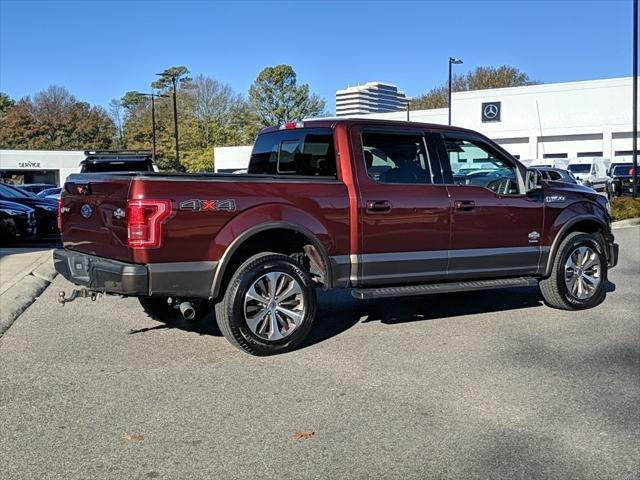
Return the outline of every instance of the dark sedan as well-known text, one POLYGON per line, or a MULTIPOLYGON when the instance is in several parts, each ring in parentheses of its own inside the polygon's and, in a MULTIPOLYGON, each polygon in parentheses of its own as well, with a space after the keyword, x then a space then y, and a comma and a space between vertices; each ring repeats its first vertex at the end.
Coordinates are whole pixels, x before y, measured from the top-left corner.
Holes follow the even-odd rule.
MULTIPOLYGON (((625 163, 623 164, 615 164, 611 166, 610 173, 610 177, 607 182, 607 193, 609 197, 628 195, 631 195, 633 191, 633 164, 629 163, 625 163)), ((638 170, 636 179, 640 181, 640 167, 638 170)))
POLYGON ((29 192, 33 194, 37 194, 43 190, 52 188, 56 188, 57 186, 52 184, 38 183, 28 184, 13 185, 17 188, 26 192, 29 192))
POLYGON ((48 199, 42 199, 25 192, 9 185, 0 183, 0 200, 13 202, 33 208, 35 211, 38 230, 37 235, 42 236, 51 233, 57 232, 57 201, 48 199))
POLYGON ((5 243, 9 243, 18 240, 27 240, 36 236, 37 228, 35 213, 34 209, 18 203, 0 200, 0 242, 5 243))

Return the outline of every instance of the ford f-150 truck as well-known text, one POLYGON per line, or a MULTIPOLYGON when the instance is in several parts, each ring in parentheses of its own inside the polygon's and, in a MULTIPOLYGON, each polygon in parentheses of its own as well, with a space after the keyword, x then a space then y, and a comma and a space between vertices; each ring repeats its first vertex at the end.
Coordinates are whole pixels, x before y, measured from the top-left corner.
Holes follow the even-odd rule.
POLYGON ((459 128, 416 123, 350 119, 319 119, 263 129, 257 137, 246 175, 168 173, 82 174, 69 177, 60 200, 59 221, 64 248, 54 253, 56 269, 68 280, 83 287, 84 295, 102 293, 137 297, 150 317, 166 321, 181 312, 187 319, 203 319, 213 307, 221 331, 232 344, 256 356, 291 350, 305 338, 315 318, 317 288, 348 288, 360 299, 537 285, 549 306, 571 310, 594 307, 605 299, 608 269, 617 264, 618 248, 611 231, 608 199, 580 185, 542 181, 536 170, 526 168, 499 146, 479 133, 459 128))

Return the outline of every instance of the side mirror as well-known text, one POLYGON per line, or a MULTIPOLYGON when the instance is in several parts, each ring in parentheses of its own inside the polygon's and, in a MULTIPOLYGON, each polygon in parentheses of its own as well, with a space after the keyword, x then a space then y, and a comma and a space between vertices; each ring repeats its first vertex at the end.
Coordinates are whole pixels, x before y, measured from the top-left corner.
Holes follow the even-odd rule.
POLYGON ((527 169, 525 176, 525 189, 526 193, 538 191, 542 189, 541 183, 542 179, 541 174, 535 169, 527 169))

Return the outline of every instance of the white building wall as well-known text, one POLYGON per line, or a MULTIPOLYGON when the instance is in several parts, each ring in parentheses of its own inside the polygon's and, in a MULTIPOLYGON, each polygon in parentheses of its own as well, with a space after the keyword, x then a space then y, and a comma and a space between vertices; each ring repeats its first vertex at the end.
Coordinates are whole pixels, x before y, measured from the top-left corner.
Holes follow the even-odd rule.
POLYGON ((58 171, 59 185, 63 185, 69 174, 80 172, 80 164, 85 158, 84 151, 53 151, 31 150, 0 150, 0 172, 17 171, 35 172, 40 171, 58 171))
POLYGON ((237 146, 233 147, 214 147, 214 172, 230 172, 243 169, 247 169, 252 150, 252 146, 237 146))

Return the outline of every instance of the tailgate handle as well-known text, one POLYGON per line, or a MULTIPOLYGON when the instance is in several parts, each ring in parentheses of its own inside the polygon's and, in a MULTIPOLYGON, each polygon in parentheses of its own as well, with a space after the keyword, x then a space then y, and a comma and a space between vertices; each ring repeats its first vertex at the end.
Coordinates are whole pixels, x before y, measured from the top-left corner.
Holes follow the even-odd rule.
POLYGON ((454 206, 456 210, 465 211, 470 211, 474 209, 475 207, 475 202, 473 201, 454 201, 454 206))
POLYGON ((391 211, 391 202, 384 200, 386 201, 366 201, 366 208, 367 212, 374 213, 386 213, 391 211))

